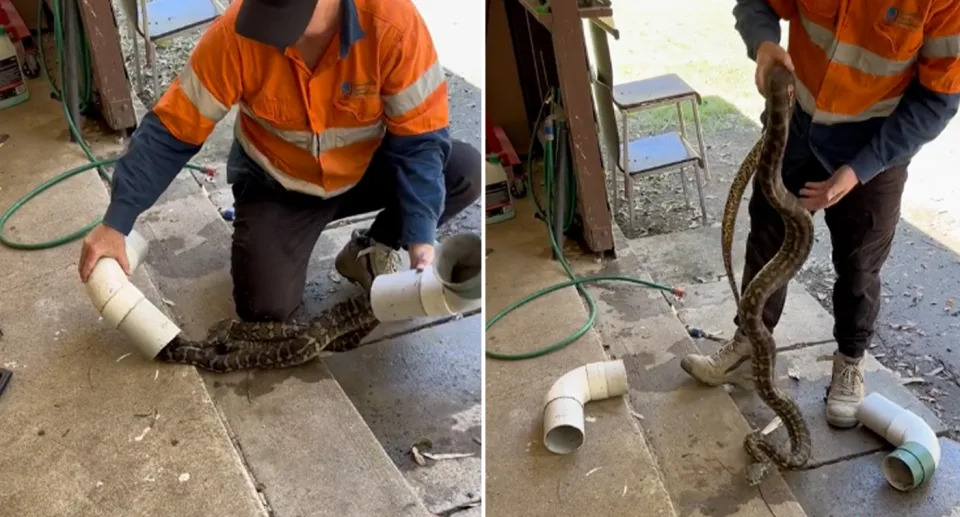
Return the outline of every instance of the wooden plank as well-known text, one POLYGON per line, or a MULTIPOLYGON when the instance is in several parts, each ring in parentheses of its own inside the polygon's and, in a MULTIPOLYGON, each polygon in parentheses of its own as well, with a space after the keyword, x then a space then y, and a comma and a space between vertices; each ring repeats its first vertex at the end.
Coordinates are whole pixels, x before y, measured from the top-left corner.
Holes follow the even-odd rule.
POLYGON ((597 129, 595 121, 583 27, 576 3, 570 0, 552 3, 553 15, 552 34, 565 112, 570 131, 570 142, 578 188, 579 211, 583 222, 583 237, 589 249, 595 252, 613 251, 613 240, 610 209, 608 203, 604 170, 601 161, 597 129))
POLYGON ((109 127, 116 131, 124 131, 136 127, 136 120, 129 89, 116 20, 109 0, 77 0, 83 21, 84 29, 91 54, 95 84, 101 103, 103 116, 109 127))

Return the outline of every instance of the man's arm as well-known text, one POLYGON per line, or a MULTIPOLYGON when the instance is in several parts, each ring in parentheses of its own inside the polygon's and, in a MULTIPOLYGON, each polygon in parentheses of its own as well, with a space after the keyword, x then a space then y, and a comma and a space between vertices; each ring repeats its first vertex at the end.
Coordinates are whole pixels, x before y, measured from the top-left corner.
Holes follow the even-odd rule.
POLYGON ((894 112, 885 120, 871 142, 861 150, 849 165, 854 171, 860 183, 866 183, 895 162, 911 158, 922 146, 936 138, 956 114, 960 105, 960 3, 950 0, 942 0, 932 13, 924 28, 924 42, 917 60, 918 75, 905 93, 894 112))
POLYGON ((153 205, 188 161, 198 152, 218 121, 224 117, 240 96, 240 82, 239 53, 235 40, 225 28, 225 19, 220 17, 200 39, 184 69, 156 105, 143 119, 132 137, 128 147, 116 164, 112 180, 111 200, 104 218, 104 224, 124 234, 129 233, 139 215, 153 205))
POLYGON ((736 4, 733 9, 733 14, 736 20, 735 27, 746 45, 748 58, 755 61, 757 49, 761 43, 770 42, 779 45, 781 37, 780 18, 788 19, 793 11, 794 0, 786 2, 775 0, 737 0, 736 4))
POLYGON ((418 13, 411 7, 410 23, 402 31, 397 29, 385 43, 386 55, 384 59, 382 94, 388 134, 383 143, 383 149, 396 169, 396 178, 402 227, 401 245, 422 244, 433 244, 445 197, 443 169, 451 147, 448 131, 449 115, 446 81, 429 33, 418 13))

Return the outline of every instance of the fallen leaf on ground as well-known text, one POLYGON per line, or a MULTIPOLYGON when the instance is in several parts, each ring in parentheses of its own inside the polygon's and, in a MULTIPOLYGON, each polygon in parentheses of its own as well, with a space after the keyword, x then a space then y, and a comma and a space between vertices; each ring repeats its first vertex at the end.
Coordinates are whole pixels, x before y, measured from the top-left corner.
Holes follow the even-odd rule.
POLYGON ((901 380, 901 384, 904 385, 915 384, 920 383, 924 383, 928 382, 924 379, 920 377, 907 377, 909 378, 904 378, 901 380))
POLYGON ((631 411, 631 415, 635 418, 642 421, 644 420, 644 416, 641 414, 634 411, 631 411))
POLYGON ((778 416, 773 418, 769 424, 763 429, 762 434, 767 435, 771 433, 781 426, 782 426, 782 419, 778 416))
POLYGON ((934 377, 943 372, 945 368, 941 366, 927 373, 926 376, 934 377))
POLYGON ((792 368, 788 368, 788 372, 787 373, 789 378, 799 381, 800 379, 799 375, 797 371, 791 367, 792 368))
POLYGON ((436 461, 439 461, 465 458, 474 456, 474 453, 442 453, 434 454, 426 452, 421 453, 423 457, 436 461))
POLYGON ((411 448, 411 454, 414 460, 417 464, 421 466, 425 466, 426 462, 423 456, 419 451, 416 445, 411 448))
POLYGON ((589 476, 594 473, 598 471, 604 467, 596 467, 592 469, 585 474, 585 477, 589 476))

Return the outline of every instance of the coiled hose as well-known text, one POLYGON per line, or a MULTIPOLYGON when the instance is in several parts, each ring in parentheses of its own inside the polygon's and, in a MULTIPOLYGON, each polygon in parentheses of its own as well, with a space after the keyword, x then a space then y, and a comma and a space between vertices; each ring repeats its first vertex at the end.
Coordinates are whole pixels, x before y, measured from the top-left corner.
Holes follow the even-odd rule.
MULTIPOLYGON (((22 250, 40 250, 56 247, 73 241, 84 236, 102 222, 102 217, 71 233, 45 242, 29 243, 13 241, 4 234, 4 228, 8 220, 27 203, 48 189, 78 174, 95 168, 101 177, 110 183, 111 177, 103 167, 115 164, 117 158, 101 159, 96 157, 84 139, 71 116, 68 104, 62 93, 58 91, 48 73, 41 39, 42 29, 42 16, 38 16, 37 31, 37 43, 42 70, 51 90, 59 97, 70 132, 88 159, 89 163, 66 171, 38 186, 19 199, 0 216, 0 243, 10 248, 22 250)), ((57 53, 58 71, 61 84, 65 81, 65 60, 63 38, 63 28, 60 10, 60 2, 56 0, 51 2, 53 18, 52 28, 57 53)), ((85 40, 81 38, 81 65, 84 76, 84 87, 81 92, 81 108, 88 108, 92 97, 92 72, 90 64, 89 50, 85 40)), ((204 172, 208 172, 209 168, 194 164, 188 163, 185 168, 204 172)), ((38 0, 38 14, 43 12, 44 0, 38 0)))
MULTIPOLYGON (((527 159, 527 188, 533 197, 538 213, 547 226, 547 234, 556 257, 570 280, 552 285, 524 297, 518 300, 496 314, 486 325, 487 331, 513 311, 535 300, 560 289, 576 286, 578 292, 585 299, 589 312, 588 319, 581 328, 566 338, 550 345, 527 352, 512 354, 496 352, 488 349, 484 351, 488 358, 500 360, 524 360, 540 357, 560 350, 579 339, 593 327, 596 321, 597 310, 595 300, 583 286, 584 284, 610 281, 629 283, 672 293, 679 298, 685 294, 683 289, 622 275, 604 275, 579 277, 575 274, 563 255, 562 250, 555 238, 551 222, 554 203, 548 200, 546 212, 537 197, 532 180, 532 163, 533 145, 544 114, 544 108, 550 108, 551 114, 555 91, 551 90, 541 107, 535 124, 527 159)), ((547 116, 544 125, 544 173, 548 197, 552 192, 551 186, 555 183, 553 148, 554 135, 551 116, 547 116)), ((568 228, 576 205, 576 197, 568 198, 567 208, 571 211, 564 217, 568 228)), ((566 191, 575 193, 577 185, 572 185, 566 191)))

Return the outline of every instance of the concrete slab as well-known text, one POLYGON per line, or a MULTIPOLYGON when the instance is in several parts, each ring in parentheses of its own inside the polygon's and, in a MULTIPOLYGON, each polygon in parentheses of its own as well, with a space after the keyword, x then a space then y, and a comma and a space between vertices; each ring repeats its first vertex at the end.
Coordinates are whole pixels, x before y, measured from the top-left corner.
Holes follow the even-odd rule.
MULTIPOLYGON (((6 210, 17 200, 44 182, 87 161, 79 147, 70 142, 60 103, 48 99, 45 80, 29 81, 32 96, 30 101, 4 111, 0 119, 0 133, 11 135, 0 151, 0 210, 6 210)), ((4 232, 7 237, 20 242, 35 243, 50 240, 79 229, 102 215, 108 199, 97 173, 88 171, 48 190, 24 206, 5 225, 4 232)), ((64 258, 79 259, 79 241, 54 250, 18 251, 4 248, 5 253, 0 254, 0 287, 9 289, 28 284, 39 276, 62 267, 64 258)), ((110 155, 120 150, 115 139, 104 138, 92 125, 86 133, 96 154, 110 155)))
MULTIPOLYGON (((653 272, 660 281, 684 285, 689 285, 699 282, 711 282, 720 279, 724 274, 721 251, 721 228, 717 225, 684 231, 633 239, 629 240, 631 246, 647 270, 653 272)), ((744 248, 747 231, 738 225, 732 250, 733 267, 739 281, 744 262, 744 248)))
MULTIPOLYGON (((0 321, 0 365, 15 372, 0 402, 0 461, 7 475, 0 477, 0 494, 4 514, 23 516, 73 515, 151 515, 162 514, 254 516, 267 515, 195 369, 148 362, 132 352, 122 335, 100 323, 76 275, 79 241, 45 251, 19 252, 0 247, 0 321)), ((32 81, 33 99, 0 116, 0 132, 9 133, 12 139, 2 148, 0 200, 4 208, 35 186, 80 162, 78 147, 68 141, 59 104, 46 100, 42 81, 32 81)), ((104 187, 93 172, 75 177, 30 202, 8 225, 9 235, 34 241, 53 237, 80 228, 102 214, 107 198, 104 187)), ((162 306, 159 294, 142 269, 132 279, 150 300, 162 306)), ((93 142, 95 151, 110 150, 93 142)))
POLYGON ((788 473, 787 479, 803 506, 812 515, 835 517, 894 517, 907 515, 930 517, 955 517, 960 515, 960 443, 944 438, 940 439, 942 455, 941 462, 933 478, 925 485, 907 493, 897 491, 888 485, 880 470, 880 463, 889 450, 822 467, 811 471, 788 473))
MULTIPOLYGON (((273 510, 280 515, 423 515, 427 513, 322 362, 314 362, 299 368, 269 371, 243 372, 228 375, 204 374, 207 383, 253 474, 273 510)), ((149 263, 165 296, 171 300, 187 334, 203 335, 211 324, 224 317, 233 317, 229 271, 229 230, 191 177, 183 174, 144 218, 145 233, 152 237, 157 254, 151 256, 149 263)))
POLYGON ((326 358, 324 362, 388 454, 431 512, 439 513, 480 498, 482 494, 480 461, 482 432, 481 381, 481 317, 474 316, 399 336, 371 346, 326 358), (425 466, 418 466, 410 456, 411 445, 427 438, 433 446, 425 452, 440 453, 470 453, 473 457, 451 460, 431 461, 425 466))
MULTIPOLYGON (((835 343, 782 352, 778 355, 777 368, 777 382, 779 387, 796 400, 804 414, 813 442, 811 466, 832 462, 848 457, 882 449, 887 444, 871 432, 861 429, 838 430, 830 427, 826 421, 824 397, 826 388, 829 384, 832 364, 832 355, 836 348, 835 343)), ((865 379, 867 392, 878 392, 894 402, 916 413, 938 432, 946 430, 941 420, 908 390, 893 373, 868 354, 865 361, 865 379)), ((731 396, 752 426, 758 429, 765 427, 775 415, 753 392, 732 388, 731 396)), ((773 435, 787 444, 786 430, 780 427, 773 435)))
MULTIPOLYGON (((630 407, 643 418, 640 422, 647 440, 657 457, 664 482, 679 515, 805 516, 782 478, 777 474, 772 475, 757 489, 749 487, 745 480, 745 469, 749 459, 743 449, 742 442, 750 427, 726 393, 720 389, 705 389, 693 382, 679 367, 680 358, 696 350, 679 321, 670 314, 665 299, 638 300, 626 310, 612 306, 604 299, 599 302, 601 314, 596 327, 603 341, 614 354, 621 354, 628 368, 630 388, 630 407), (634 308, 645 303, 658 304, 661 307, 634 308), (634 313, 653 314, 644 318, 633 318, 634 313)), ((623 284, 612 284, 609 290, 626 298, 630 288, 623 284)), ((632 269, 630 256, 623 256, 625 268, 632 269)), ((598 295, 601 290, 591 287, 598 295)))
MULTIPOLYGON (((833 339, 833 317, 796 281, 792 280, 789 284, 787 298, 782 316, 774 332, 774 336, 778 349, 802 343, 817 343, 833 339)), ((684 324, 711 332, 720 332, 721 337, 731 337, 736 329, 733 320, 737 310, 728 282, 722 281, 687 286, 687 293, 681 306, 678 306, 678 314, 684 324)))
MULTIPOLYGON (((74 516, 151 515, 163 514, 252 516, 267 515, 200 379, 193 368, 152 363, 135 355, 119 333, 102 325, 78 281, 74 264, 67 264, 31 285, 0 294, 0 317, 5 335, 0 341, 0 364, 15 373, 0 402, 0 461, 8 475, 0 476, 0 500, 4 500, 4 514, 28 517, 56 515, 74 516)), ((159 298, 141 273, 134 279, 156 304, 159 298)), ((67 250, 56 250, 64 264, 67 250)))
MULTIPOLYGON (((561 456, 550 453, 542 445, 542 398, 556 378, 576 366, 605 359, 596 333, 591 331, 575 343, 555 353, 527 361, 486 361, 485 423, 486 515, 552 516, 561 513, 575 515, 628 515, 642 509, 644 516, 674 516, 674 510, 658 473, 658 466, 621 397, 587 404, 586 443, 575 453, 561 456)), ((517 220, 488 227, 486 246, 491 250, 486 261, 486 318, 521 296, 563 279, 563 272, 551 261, 541 232, 528 232, 528 221, 517 220)), ((529 351, 569 335, 583 324, 587 312, 573 288, 553 293, 515 312, 487 332, 487 348, 505 352, 529 351)))

